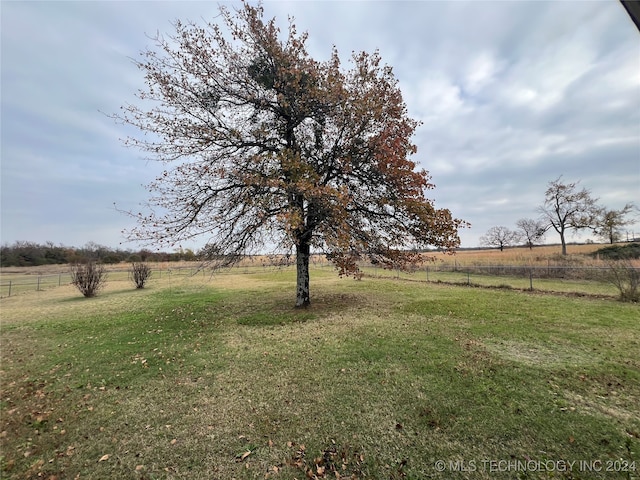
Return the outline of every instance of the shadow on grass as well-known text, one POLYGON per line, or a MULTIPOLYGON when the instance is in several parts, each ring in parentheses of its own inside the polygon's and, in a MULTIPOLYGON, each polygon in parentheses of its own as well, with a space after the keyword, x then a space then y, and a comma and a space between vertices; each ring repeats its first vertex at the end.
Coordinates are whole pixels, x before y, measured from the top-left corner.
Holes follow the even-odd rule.
POLYGON ((277 326, 294 323, 302 323, 317 319, 317 315, 309 312, 299 311, 301 312, 281 313, 271 312, 273 313, 258 312, 243 316, 237 319, 237 323, 240 325, 249 326, 277 326))
POLYGON ((237 324, 247 326, 280 326, 297 323, 303 323, 320 319, 337 311, 354 308, 369 304, 366 295, 339 293, 319 293, 311 299, 311 305, 303 309, 295 308, 292 297, 287 294, 280 294, 268 304, 260 303, 252 305, 249 301, 240 313, 236 321, 237 324))

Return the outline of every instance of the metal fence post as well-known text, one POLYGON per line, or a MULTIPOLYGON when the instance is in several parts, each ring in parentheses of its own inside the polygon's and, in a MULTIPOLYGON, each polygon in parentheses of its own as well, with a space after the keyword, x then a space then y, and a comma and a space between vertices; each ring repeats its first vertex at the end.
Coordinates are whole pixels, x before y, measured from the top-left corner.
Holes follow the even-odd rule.
POLYGON ((11 292, 12 282, 10 279, 9 284, 9 290, 8 295, 9 297, 11 296, 11 292))
POLYGON ((532 292, 533 290, 533 268, 530 268, 529 271, 530 289, 532 292))
POLYGON ((38 275, 37 287, 37 291, 40 291, 40 287, 41 275, 38 275))

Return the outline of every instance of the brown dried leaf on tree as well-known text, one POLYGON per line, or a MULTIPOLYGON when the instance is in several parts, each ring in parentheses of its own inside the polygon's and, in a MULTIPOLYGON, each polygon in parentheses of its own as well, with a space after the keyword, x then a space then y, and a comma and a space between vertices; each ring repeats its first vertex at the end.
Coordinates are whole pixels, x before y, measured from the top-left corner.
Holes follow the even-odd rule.
POLYGON ((354 53, 349 70, 343 68, 335 47, 328 61, 315 61, 306 50, 307 33, 299 34, 291 21, 287 35, 282 36, 274 20, 264 20, 262 7, 245 4, 236 11, 220 6, 221 24, 196 25, 176 22, 173 37, 155 37, 156 50, 147 50, 137 64, 145 75, 148 90, 140 92, 141 105, 125 105, 115 119, 138 128, 147 135, 129 138, 127 144, 145 150, 152 159, 175 165, 149 185, 151 210, 146 214, 129 213, 138 219, 138 227, 129 233, 132 239, 172 245, 202 234, 211 239, 205 251, 215 265, 230 265, 246 254, 269 245, 277 249, 295 252, 297 272, 296 307, 309 305, 309 260, 312 249, 326 253, 342 275, 358 275, 358 260, 365 258, 389 268, 404 268, 421 260, 418 250, 431 246, 452 250, 459 245, 458 229, 466 224, 446 209, 437 209, 425 193, 434 187, 427 172, 410 159, 417 147, 410 141, 419 123, 410 117, 391 67, 383 65, 379 53, 354 53))

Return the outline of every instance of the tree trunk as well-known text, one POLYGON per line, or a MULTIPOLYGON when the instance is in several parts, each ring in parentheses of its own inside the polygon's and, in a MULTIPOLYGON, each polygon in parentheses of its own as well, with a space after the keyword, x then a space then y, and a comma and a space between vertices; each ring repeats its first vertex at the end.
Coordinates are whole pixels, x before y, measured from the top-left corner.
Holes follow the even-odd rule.
POLYGON ((306 308, 310 303, 309 276, 309 268, 310 246, 308 242, 300 241, 296 247, 297 276, 296 299, 296 308, 306 308))
POLYGON ((562 255, 567 255, 567 250, 566 243, 565 239, 564 232, 562 232, 560 233, 562 248, 562 255))

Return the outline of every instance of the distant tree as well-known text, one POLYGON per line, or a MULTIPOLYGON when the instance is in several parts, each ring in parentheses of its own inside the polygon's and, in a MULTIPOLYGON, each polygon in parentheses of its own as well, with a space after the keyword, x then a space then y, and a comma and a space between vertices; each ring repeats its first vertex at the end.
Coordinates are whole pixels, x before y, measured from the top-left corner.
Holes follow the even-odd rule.
POLYGON ((14 265, 14 253, 10 246, 5 243, 0 246, 0 266, 4 267, 6 266, 10 266, 14 265))
POLYGON ((516 245, 520 241, 521 237, 518 231, 513 231, 503 226, 494 226, 489 229, 486 234, 480 237, 480 243, 485 246, 496 247, 503 251, 504 247, 516 245))
POLYGON ((67 248, 61 247, 57 247, 51 242, 47 242, 43 245, 34 242, 22 241, 17 241, 11 245, 5 244, 0 248, 1 254, 1 266, 32 266, 61 263, 66 263, 67 248))
POLYGON ((44 256, 47 264, 62 264, 67 263, 67 257, 66 259, 67 249, 62 246, 55 246, 53 242, 48 241, 45 245, 44 252, 44 256))
POLYGON ((434 187, 426 170, 416 171, 416 163, 408 158, 417 151, 411 140, 418 123, 410 118, 391 67, 381 65, 380 54, 354 53, 351 69, 344 71, 335 48, 328 62, 314 61, 306 51, 307 34, 298 34, 292 21, 283 40, 274 19, 264 22, 262 7, 245 3, 235 12, 220 6, 221 25, 175 24, 175 37, 155 37, 156 49, 144 52, 137 66, 144 72, 148 89, 138 95, 147 108, 127 104, 115 119, 151 134, 127 140, 127 144, 139 147, 157 161, 180 162, 149 185, 152 206, 163 213, 133 214, 140 222, 129 234, 132 239, 172 245, 199 235, 208 235, 210 256, 229 264, 268 243, 283 251, 295 250, 297 267, 296 306, 309 305, 309 261, 312 247, 324 251, 342 274, 358 273, 357 260, 364 255, 386 266, 404 265, 422 260, 417 251, 430 245, 452 250, 459 245, 458 228, 465 224, 446 209, 437 209, 424 193, 434 187))
POLYGON ((175 250, 175 253, 171 254, 171 261, 192 261, 196 260, 196 256, 194 252, 190 248, 184 249, 181 247, 175 250))
POLYGON ((35 266, 44 264, 44 251, 43 246, 34 242, 22 241, 18 241, 13 245, 18 266, 35 266))
POLYGON ((548 228, 552 228, 560 235, 563 256, 567 254, 566 243, 566 234, 568 230, 595 229, 601 210, 597 203, 597 199, 592 198, 590 191, 585 188, 577 191, 578 183, 563 183, 561 176, 549 183, 546 191, 544 204, 538 208, 548 228))
POLYGON ((73 264, 70 269, 71 279, 71 283, 86 297, 94 297, 106 285, 107 273, 104 265, 89 261, 90 262, 73 264))
POLYGON ((127 258, 127 260, 128 262, 133 263, 141 262, 142 260, 140 256, 136 253, 132 254, 127 258))
POLYGON ((631 211, 635 209, 635 205, 633 203, 629 203, 619 210, 610 210, 605 208, 601 210, 600 214, 596 222, 596 227, 595 231, 596 235, 612 244, 621 240, 623 236, 622 227, 634 224, 635 220, 627 217, 631 211))
POLYGON ((522 218, 517 221, 516 225, 519 229, 521 239, 525 240, 527 245, 531 249, 535 245, 541 242, 546 232, 545 222, 541 220, 522 218))
POLYGON ((149 250, 145 249, 141 249, 137 254, 141 261, 150 261, 155 260, 155 256, 154 253, 149 250))

